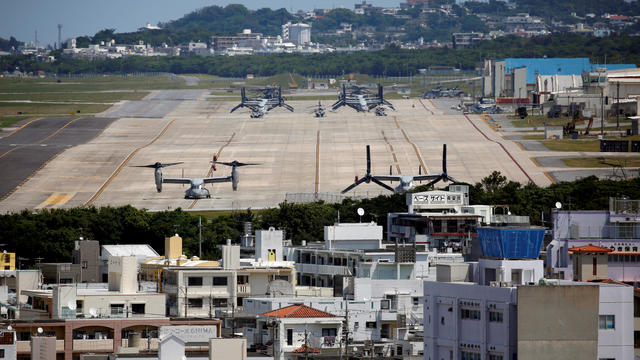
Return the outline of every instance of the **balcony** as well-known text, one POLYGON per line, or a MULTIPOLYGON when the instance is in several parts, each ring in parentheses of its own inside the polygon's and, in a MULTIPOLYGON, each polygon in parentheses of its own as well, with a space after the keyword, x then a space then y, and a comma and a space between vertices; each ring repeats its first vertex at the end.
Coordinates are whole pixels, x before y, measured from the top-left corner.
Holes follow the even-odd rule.
MULTIPOLYGON (((150 341, 150 345, 147 338, 141 338, 140 341, 139 345, 136 349, 144 350, 149 349, 153 350, 157 350, 158 349, 159 339, 157 338, 151 338, 150 341)), ((128 347, 128 339, 122 339, 122 347, 128 347)))
POLYGON ((321 275, 348 275, 351 273, 346 266, 341 266, 321 264, 312 264, 296 263, 295 266, 298 273, 312 274, 321 275))
POLYGON ((251 293, 251 289, 249 284, 237 284, 237 293, 240 294, 249 294, 251 293))
MULTIPOLYGON (((31 352, 31 345, 30 341, 17 341, 16 344, 17 353, 22 354, 31 352)), ((64 340, 56 340, 56 352, 63 352, 64 350, 64 340)))
POLYGON ((88 351, 92 352, 97 351, 113 351, 113 339, 81 339, 79 340, 73 340, 73 351, 88 351))

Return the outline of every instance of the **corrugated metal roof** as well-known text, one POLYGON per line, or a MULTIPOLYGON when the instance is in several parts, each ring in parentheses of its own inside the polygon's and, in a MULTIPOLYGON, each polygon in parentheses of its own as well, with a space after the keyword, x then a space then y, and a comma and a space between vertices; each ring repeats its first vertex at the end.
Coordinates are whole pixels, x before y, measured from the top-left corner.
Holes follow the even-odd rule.
POLYGON ((608 253, 614 251, 611 249, 589 244, 590 245, 586 245, 578 247, 571 248, 568 250, 574 252, 579 253, 608 253))

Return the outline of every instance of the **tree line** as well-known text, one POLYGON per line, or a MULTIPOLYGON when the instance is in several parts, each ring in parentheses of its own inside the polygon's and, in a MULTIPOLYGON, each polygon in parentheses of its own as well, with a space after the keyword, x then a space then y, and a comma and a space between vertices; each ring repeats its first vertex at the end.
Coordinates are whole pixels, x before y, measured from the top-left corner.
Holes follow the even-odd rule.
POLYGON ((46 72, 59 74, 148 72, 199 73, 228 77, 243 77, 250 73, 259 76, 270 76, 285 72, 295 72, 306 76, 357 73, 373 75, 398 76, 417 75, 419 70, 438 65, 446 65, 464 69, 474 69, 479 61, 486 59, 497 59, 509 57, 588 57, 595 63, 621 63, 640 64, 640 37, 623 35, 600 38, 573 34, 564 34, 543 37, 525 38, 510 36, 488 41, 482 41, 469 48, 457 49, 444 48, 419 50, 408 50, 392 47, 376 52, 334 53, 309 55, 291 54, 258 55, 246 56, 214 56, 154 57, 132 56, 119 59, 92 60, 72 59, 58 56, 55 62, 39 62, 28 56, 8 56, 0 57, 0 71, 11 71, 18 67, 23 71, 31 71, 42 70, 46 72))
MULTIPOLYGON (((33 264, 38 258, 45 262, 68 262, 76 240, 80 238, 99 240, 101 244, 149 244, 160 253, 164 253, 164 238, 177 233, 182 236, 185 255, 197 255, 199 238, 198 216, 180 209, 171 211, 153 212, 128 206, 116 207, 57 209, 19 212, 0 216, 0 243, 5 244, 4 249, 26 259, 23 264, 33 264)), ((237 243, 241 235, 244 222, 251 222, 254 229, 266 229, 272 226, 286 231, 287 237, 299 244, 301 240, 318 241, 323 240, 324 226, 333 224, 340 218, 340 222, 356 222, 361 220, 355 211, 361 206, 365 211, 362 221, 374 221, 386 228, 387 212, 406 212, 405 194, 393 194, 370 199, 354 200, 349 198, 338 204, 328 204, 321 202, 304 204, 282 203, 277 207, 259 211, 245 210, 210 218, 202 218, 202 242, 203 258, 216 259, 221 255, 217 245, 224 244, 227 238, 237 243)), ((550 211, 558 200, 570 209, 583 210, 597 210, 608 209, 608 198, 626 196, 632 199, 640 199, 640 177, 627 181, 600 180, 595 177, 589 177, 575 181, 558 183, 544 188, 531 184, 524 185, 507 179, 498 172, 494 172, 480 182, 470 186, 470 204, 508 205, 512 214, 529 216, 532 224, 549 226, 548 222, 542 223, 542 214, 550 211)), ((428 191, 423 185, 413 191, 428 191)), ((543 217, 548 221, 550 213, 543 217)))

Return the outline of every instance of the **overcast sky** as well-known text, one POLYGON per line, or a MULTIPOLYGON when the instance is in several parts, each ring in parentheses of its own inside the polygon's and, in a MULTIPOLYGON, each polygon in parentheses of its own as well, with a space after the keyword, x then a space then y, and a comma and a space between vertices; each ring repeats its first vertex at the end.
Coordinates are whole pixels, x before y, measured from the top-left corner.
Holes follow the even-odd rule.
MULTIPOLYGON (((63 41, 68 38, 84 35, 92 35, 105 28, 115 28, 117 32, 125 32, 134 31, 148 22, 154 25, 161 22, 177 19, 194 10, 206 6, 215 5, 224 6, 230 3, 240 3, 240 1, 208 0, 1 0, 0 5, 0 37, 7 39, 12 35, 21 41, 33 41, 37 29, 39 45, 54 44, 57 40, 57 24, 63 24, 62 35, 63 41)), ((362 0, 276 0, 270 1, 244 0, 243 4, 251 9, 267 7, 274 8, 284 8, 288 10, 309 9, 316 7, 336 7, 343 6, 350 9, 362 0)), ((398 6, 401 0, 370 0, 366 2, 379 6, 398 6)))

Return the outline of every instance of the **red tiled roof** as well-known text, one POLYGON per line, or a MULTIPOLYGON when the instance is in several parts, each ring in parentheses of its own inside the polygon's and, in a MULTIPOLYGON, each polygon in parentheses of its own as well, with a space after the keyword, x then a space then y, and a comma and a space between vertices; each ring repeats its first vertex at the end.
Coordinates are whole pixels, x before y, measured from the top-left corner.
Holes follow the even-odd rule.
POLYGON ((321 352, 317 349, 310 347, 307 348, 306 345, 303 345, 299 348, 294 350, 293 353, 304 353, 306 352, 311 353, 319 353, 321 352))
POLYGON ((335 315, 322 311, 312 308, 303 304, 296 304, 262 314, 263 316, 267 316, 281 318, 301 318, 324 317, 336 317, 335 315))
POLYGON ((569 251, 580 253, 608 253, 613 251, 612 249, 608 248, 606 248, 589 244, 590 245, 586 245, 578 247, 570 248, 569 251))

